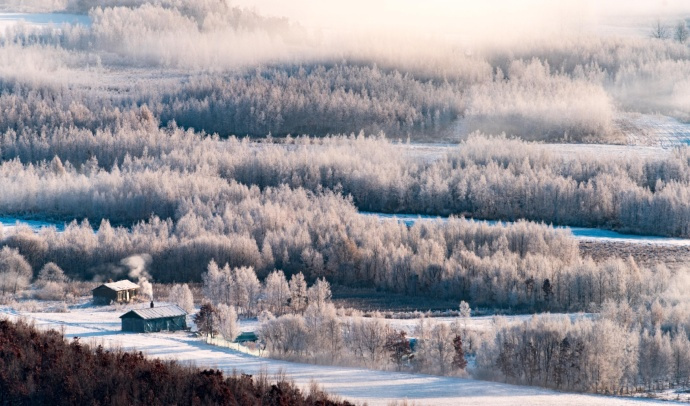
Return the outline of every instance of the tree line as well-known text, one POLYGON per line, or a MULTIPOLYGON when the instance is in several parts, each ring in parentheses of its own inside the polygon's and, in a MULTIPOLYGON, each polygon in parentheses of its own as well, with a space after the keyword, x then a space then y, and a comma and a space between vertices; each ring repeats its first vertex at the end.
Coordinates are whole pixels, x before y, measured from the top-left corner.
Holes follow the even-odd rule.
POLYGON ((355 206, 362 211, 443 215, 462 215, 483 219, 510 220, 525 219, 560 225, 610 228, 633 233, 685 237, 690 236, 688 206, 688 148, 680 147, 661 157, 634 156, 614 159, 598 155, 567 157, 546 150, 540 145, 499 137, 475 136, 431 159, 415 155, 414 149, 379 137, 339 136, 317 139, 305 137, 289 138, 279 143, 266 142, 256 143, 234 138, 225 141, 173 127, 159 129, 148 109, 142 108, 129 121, 129 128, 91 132, 86 130, 64 129, 40 136, 32 132, 7 131, 0 140, 1 173, 13 174, 2 178, 2 188, 8 192, 0 196, 0 210, 6 213, 39 213, 45 216, 70 219, 87 217, 96 223, 104 217, 116 223, 130 223, 146 219, 151 215, 178 220, 188 210, 179 208, 195 200, 208 201, 229 181, 254 186, 304 188, 316 193, 326 188, 351 197, 355 206))
MULTIPOLYGON (((218 334, 231 341, 238 335, 237 318, 258 316, 260 323, 257 333, 262 346, 270 357, 312 363, 461 376, 469 374, 477 378, 573 391, 622 395, 646 391, 687 387, 690 382, 690 342, 687 332, 690 309, 680 293, 688 286, 684 278, 677 279, 673 285, 661 286, 641 300, 611 296, 589 310, 596 313, 585 315, 536 315, 524 321, 510 321, 496 315, 489 330, 473 330, 469 304, 463 301, 460 305, 460 317, 449 323, 426 318, 417 319, 414 330, 397 330, 377 312, 364 318, 359 311, 336 308, 330 301, 330 287, 321 279, 308 289, 301 274, 293 275, 289 283, 282 272, 272 272, 262 285, 247 268, 219 267, 212 261, 204 278, 204 293, 206 302, 196 319, 201 330, 209 334, 218 334)), ((545 294, 553 294, 548 281, 541 286, 545 294)))
POLYGON ((619 395, 673 388, 687 388, 690 377, 690 359, 687 354, 690 347, 685 320, 666 318, 671 314, 687 314, 687 306, 663 305, 656 301, 632 308, 627 302, 616 303, 609 300, 603 307, 601 316, 575 318, 563 317, 559 318, 536 316, 522 323, 497 323, 493 336, 484 341, 476 353, 476 376, 486 379, 493 379, 514 383, 549 387, 563 390, 615 394, 619 395))
MULTIPOLYGON (((264 303, 256 303, 256 310, 264 309, 259 316, 258 336, 270 357, 330 365, 358 366, 376 369, 423 372, 442 375, 465 376, 469 373, 472 377, 571 391, 625 395, 648 391, 685 388, 690 384, 690 340, 687 333, 690 308, 679 293, 688 286, 684 280, 677 280, 677 286, 669 286, 642 301, 635 303, 626 299, 607 299, 594 310, 599 314, 561 315, 535 315, 524 321, 509 321, 499 316, 495 316, 490 329, 476 331, 472 326, 469 306, 465 301, 460 304, 460 317, 449 323, 421 317, 411 332, 393 328, 388 320, 375 313, 366 318, 356 311, 334 308, 327 295, 310 295, 304 307, 291 306, 290 294, 292 286, 285 288, 281 306, 277 307, 276 297, 267 293, 274 290, 278 279, 265 284, 264 303), (267 309, 280 310, 275 315, 267 309)), ((328 292, 327 285, 320 288, 328 292)))
MULTIPOLYGON (((457 218, 444 222, 421 222, 411 227, 362 215, 356 210, 354 198, 345 198, 336 184, 333 192, 318 185, 319 171, 292 175, 295 187, 269 185, 289 173, 279 159, 274 166, 257 166, 260 161, 253 160, 242 169, 248 172, 220 176, 213 167, 214 154, 207 155, 209 165, 183 170, 191 155, 171 154, 176 166, 167 166, 147 154, 135 159, 128 158, 107 172, 93 157, 77 168, 56 158, 49 162, 22 165, 17 159, 0 164, 0 184, 5 192, 0 197, 0 208, 9 213, 34 213, 42 216, 108 218, 125 223, 136 222, 130 227, 115 227, 103 219, 95 230, 89 221, 71 223, 62 233, 48 227, 37 234, 25 227, 1 235, 3 245, 17 249, 35 271, 53 261, 70 277, 83 280, 116 278, 124 273, 119 261, 135 254, 152 255, 152 275, 159 282, 197 282, 211 260, 234 267, 252 267, 261 279, 277 268, 290 276, 301 271, 309 282, 323 277, 331 282, 352 286, 369 286, 414 295, 432 292, 443 296, 470 299, 478 305, 555 310, 583 310, 610 297, 638 300, 671 280, 673 274, 662 267, 641 270, 634 262, 617 260, 598 264, 579 256, 577 244, 567 231, 522 221, 509 225, 494 225, 457 218), (231 178, 252 177, 262 187, 239 184, 231 178), (313 192, 301 187, 302 179, 312 185, 313 192)), ((460 174, 469 172, 466 155, 490 168, 504 167, 506 175, 515 172, 521 152, 532 158, 537 169, 561 160, 541 161, 536 147, 513 141, 504 141, 515 148, 487 156, 491 140, 477 139, 446 159, 444 165, 457 165, 460 174)), ((298 147, 297 162, 319 156, 312 152, 323 144, 335 152, 360 150, 380 163, 379 151, 366 152, 369 145, 393 152, 395 146, 381 140, 334 138, 327 143, 298 147)), ((234 143, 239 150, 264 149, 265 156, 294 157, 288 147, 234 143)), ((601 161, 600 166, 579 165, 582 174, 610 168, 601 161)), ((498 197, 487 193, 487 207, 503 207, 498 197)), ((369 183, 372 193, 370 205, 381 197, 381 188, 369 183)), ((683 161, 679 160, 657 164, 661 170, 683 161)), ((348 167, 357 162, 340 153, 348 167)), ((669 176, 683 176, 684 171, 668 171, 669 176)), ((372 178, 372 171, 365 177, 355 173, 362 181, 372 178)), ((238 159, 241 155, 226 154, 227 159, 238 159)), ((383 167, 395 167, 395 160, 383 167)), ((672 223, 676 229, 684 223, 672 223)))

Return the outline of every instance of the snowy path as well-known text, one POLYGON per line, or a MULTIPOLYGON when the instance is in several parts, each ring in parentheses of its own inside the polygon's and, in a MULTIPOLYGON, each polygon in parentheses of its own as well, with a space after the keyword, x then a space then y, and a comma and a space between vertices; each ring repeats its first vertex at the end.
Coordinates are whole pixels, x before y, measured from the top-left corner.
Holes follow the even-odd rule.
MULTIPOLYGON (((119 332, 120 324, 118 317, 123 311, 90 308, 74 309, 69 313, 26 313, 21 315, 35 322, 37 326, 44 328, 63 328, 68 337, 78 336, 95 343, 139 350, 151 356, 193 363, 200 367, 216 367, 230 373, 234 370, 255 375, 265 370, 271 376, 283 371, 298 384, 306 387, 313 379, 328 391, 356 402, 366 402, 371 405, 387 405, 391 400, 408 399, 418 405, 554 405, 620 405, 647 404, 653 401, 647 400, 561 393, 542 389, 475 380, 414 374, 374 371, 356 368, 329 367, 286 362, 256 357, 229 349, 212 346, 186 333, 168 333, 136 334, 119 332)), ((17 311, 3 307, 0 314, 12 318, 21 316, 17 311)))

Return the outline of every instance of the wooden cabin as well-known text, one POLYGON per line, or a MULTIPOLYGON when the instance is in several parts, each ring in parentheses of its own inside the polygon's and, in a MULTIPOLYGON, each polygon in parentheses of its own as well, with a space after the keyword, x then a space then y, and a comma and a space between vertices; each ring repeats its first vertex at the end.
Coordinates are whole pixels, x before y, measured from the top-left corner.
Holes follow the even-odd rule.
POLYGON ((112 303, 127 303, 133 300, 138 295, 140 287, 136 284, 128 280, 123 280, 115 282, 110 282, 99 286, 92 290, 94 304, 99 304, 106 305, 112 303))
POLYGON ((150 308, 138 309, 132 310, 120 316, 122 324, 122 331, 129 332, 147 332, 168 331, 187 330, 186 318, 187 314, 184 310, 177 306, 173 305, 158 307, 154 307, 152 302, 150 308))

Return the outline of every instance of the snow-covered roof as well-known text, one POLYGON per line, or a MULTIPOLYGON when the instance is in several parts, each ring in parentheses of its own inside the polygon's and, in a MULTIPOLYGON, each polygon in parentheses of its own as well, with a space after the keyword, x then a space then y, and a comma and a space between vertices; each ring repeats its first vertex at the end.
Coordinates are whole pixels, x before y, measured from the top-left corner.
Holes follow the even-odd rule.
POLYGON ((100 286, 99 287, 99 288, 103 286, 107 287, 112 290, 117 291, 127 290, 134 289, 139 289, 138 285, 128 280, 121 280, 121 281, 106 283, 100 286))
POLYGON ((152 319, 173 317, 182 316, 186 316, 187 313, 182 309, 176 305, 170 305, 166 306, 140 309, 132 310, 119 317, 121 318, 138 317, 142 319, 152 319))

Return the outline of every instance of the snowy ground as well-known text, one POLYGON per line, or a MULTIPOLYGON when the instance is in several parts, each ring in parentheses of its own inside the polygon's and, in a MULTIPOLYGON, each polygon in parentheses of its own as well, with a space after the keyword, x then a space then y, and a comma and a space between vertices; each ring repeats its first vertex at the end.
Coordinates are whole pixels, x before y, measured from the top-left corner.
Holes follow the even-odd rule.
MULTIPOLYGON (((620 242, 640 244, 666 245, 685 246, 690 246, 690 239, 650 236, 645 236, 629 234, 624 234, 613 231, 594 228, 572 227, 557 227, 570 230, 574 237, 581 240, 608 242, 620 242)), ((396 214, 396 215, 381 213, 362 212, 363 215, 377 216, 383 220, 396 220, 404 223, 409 226, 419 221, 447 221, 448 218, 423 215, 405 214, 396 214)), ((497 221, 475 220, 485 222, 492 225, 500 222, 497 221)), ((501 222, 505 224, 509 224, 512 222, 501 222)))
POLYGON ((629 144, 634 145, 646 145, 655 146, 667 149, 683 145, 690 145, 690 124, 682 122, 674 118, 661 115, 637 114, 627 114, 623 119, 624 123, 621 128, 627 139, 629 144))
MULTIPOLYGON (((614 158, 624 158, 633 156, 648 157, 662 157, 667 154, 675 147, 686 145, 690 145, 690 123, 684 123, 674 118, 661 115, 630 113, 622 113, 616 121, 617 126, 624 136, 628 145, 594 144, 578 144, 548 143, 539 145, 544 150, 566 158, 576 158, 580 155, 584 156, 599 155, 614 158)), ((452 143, 400 143, 399 147, 403 154, 429 162, 439 159, 454 148, 458 148, 460 144, 452 143)))
POLYGON ((273 376, 282 370, 298 384, 306 387, 313 380, 330 392, 356 402, 366 402, 370 405, 385 405, 394 400, 407 399, 418 405, 547 405, 621 405, 646 404, 654 401, 647 400, 561 393, 549 390, 466 379, 415 374, 374 371, 357 368, 327 367, 287 362, 261 358, 229 349, 209 345, 185 332, 140 334, 120 332, 119 316, 125 312, 127 308, 97 308, 82 305, 75 307, 68 313, 21 313, 6 307, 0 307, 0 314, 11 318, 24 317, 35 322, 38 327, 63 329, 67 337, 77 336, 94 343, 142 351, 150 356, 190 362, 202 367, 215 367, 230 372, 234 370, 255 375, 263 371, 273 376))

